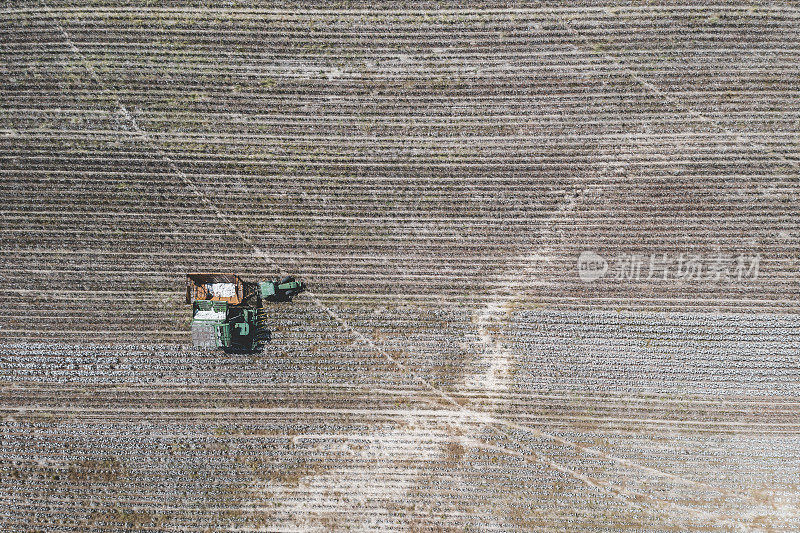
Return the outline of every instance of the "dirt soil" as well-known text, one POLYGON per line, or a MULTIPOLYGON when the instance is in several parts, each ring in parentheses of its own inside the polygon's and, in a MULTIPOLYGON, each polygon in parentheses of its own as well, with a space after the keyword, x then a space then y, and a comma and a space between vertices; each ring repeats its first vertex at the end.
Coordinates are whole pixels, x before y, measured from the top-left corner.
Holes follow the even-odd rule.
POLYGON ((800 529, 800 337, 799 268, 800 18, 792 2, 729 4, 557 2, 233 2, 13 0, 0 7, 0 287, 0 529, 4 531, 715 531, 800 529), (235 272, 250 282, 292 274, 310 287, 292 302, 268 305, 271 340, 262 353, 229 355, 191 348, 190 309, 184 302, 186 272, 235 272), (653 260, 670 261, 676 275, 648 272, 653 260), (580 258, 590 257, 600 277, 586 281, 580 258), (758 258, 758 270, 735 271, 740 259, 758 258))

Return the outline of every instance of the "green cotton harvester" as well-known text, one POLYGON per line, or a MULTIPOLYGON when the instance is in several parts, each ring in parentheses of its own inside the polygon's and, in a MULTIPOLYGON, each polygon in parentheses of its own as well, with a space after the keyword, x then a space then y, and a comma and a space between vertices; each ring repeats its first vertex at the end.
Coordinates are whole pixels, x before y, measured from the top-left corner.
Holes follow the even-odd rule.
POLYGON ((288 301, 305 289, 305 285, 291 277, 287 277, 279 281, 267 281, 255 283, 245 282, 237 274, 221 273, 196 273, 187 275, 186 288, 186 303, 192 305, 192 317, 191 328, 193 345, 197 347, 210 348, 218 348, 232 352, 250 352, 258 350, 269 338, 269 332, 264 321, 265 316, 264 305, 269 302, 288 301))

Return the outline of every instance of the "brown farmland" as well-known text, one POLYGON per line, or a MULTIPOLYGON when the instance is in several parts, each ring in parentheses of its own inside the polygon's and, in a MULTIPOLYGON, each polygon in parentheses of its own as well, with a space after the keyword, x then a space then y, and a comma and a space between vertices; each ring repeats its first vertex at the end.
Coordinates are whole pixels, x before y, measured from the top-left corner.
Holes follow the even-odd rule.
POLYGON ((797 530, 800 526, 800 226, 800 10, 791 2, 687 5, 630 1, 611 7, 589 0, 563 3, 342 2, 10 1, 0 8, 0 291, 0 531, 572 531, 797 530), (251 281, 290 273, 309 283, 310 292, 268 308, 272 339, 261 354, 225 354, 192 349, 184 297, 186 272, 234 272, 251 281), (595 279, 584 279, 579 260, 588 251, 612 265, 595 279), (652 273, 653 257, 680 263, 684 276, 652 273), (717 259, 731 260, 721 277, 692 276, 691 263, 710 272, 717 259), (758 259, 758 270, 735 271, 739 258, 758 259))

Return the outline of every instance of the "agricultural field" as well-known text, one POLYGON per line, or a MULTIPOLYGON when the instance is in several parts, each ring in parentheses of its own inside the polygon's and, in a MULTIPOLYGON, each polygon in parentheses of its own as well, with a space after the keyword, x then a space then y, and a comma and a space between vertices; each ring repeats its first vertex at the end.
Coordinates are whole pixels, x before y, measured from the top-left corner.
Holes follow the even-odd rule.
POLYGON ((337 2, 10 0, 0 7, 0 292, 0 531, 795 531, 800 529, 800 79, 800 11, 794 2, 707 3, 593 2, 337 2), (261 353, 227 354, 192 348, 184 292, 186 272, 235 272, 253 281, 292 273, 311 287, 292 302, 268 306, 271 341, 261 353))

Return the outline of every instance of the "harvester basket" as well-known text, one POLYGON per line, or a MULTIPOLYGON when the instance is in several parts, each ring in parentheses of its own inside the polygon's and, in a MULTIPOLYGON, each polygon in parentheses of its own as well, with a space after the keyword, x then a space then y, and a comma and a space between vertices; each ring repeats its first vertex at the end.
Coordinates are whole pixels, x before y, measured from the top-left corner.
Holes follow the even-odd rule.
POLYGON ((230 273, 194 273, 187 275, 186 303, 190 304, 197 300, 223 301, 233 305, 238 305, 244 300, 245 294, 245 287, 243 282, 237 275, 230 273))

